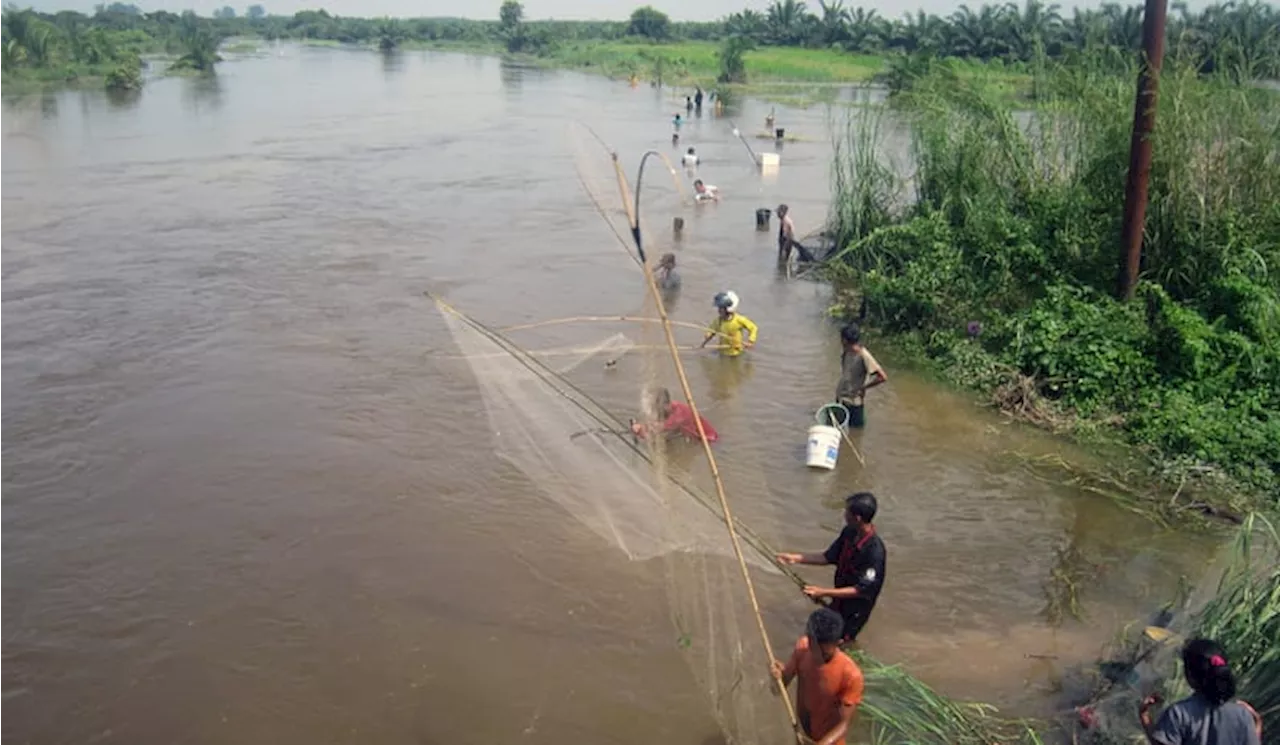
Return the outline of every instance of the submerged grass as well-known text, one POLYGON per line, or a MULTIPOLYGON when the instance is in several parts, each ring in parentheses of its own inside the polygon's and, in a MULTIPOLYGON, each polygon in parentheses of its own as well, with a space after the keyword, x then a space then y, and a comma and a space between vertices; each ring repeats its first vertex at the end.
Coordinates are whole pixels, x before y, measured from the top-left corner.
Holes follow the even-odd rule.
POLYGON ((994 707, 985 704, 959 701, 943 696, 898 666, 884 664, 859 651, 853 651, 853 655, 863 672, 866 686, 863 702, 859 709, 860 715, 870 725, 873 741, 879 745, 1014 745, 1021 742, 1027 745, 1040 745, 1042 739, 1030 722, 1002 718, 994 707))

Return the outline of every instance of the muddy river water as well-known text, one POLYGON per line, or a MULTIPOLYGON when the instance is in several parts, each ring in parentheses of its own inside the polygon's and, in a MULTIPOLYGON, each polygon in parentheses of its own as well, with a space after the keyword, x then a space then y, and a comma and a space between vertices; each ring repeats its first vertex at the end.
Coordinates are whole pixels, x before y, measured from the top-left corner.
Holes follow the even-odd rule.
MULTIPOLYGON (((648 146, 670 153, 671 94, 579 74, 508 67, 496 59, 419 51, 394 55, 285 46, 223 64, 216 79, 156 79, 130 101, 80 90, 5 100, 3 116, 3 737, 17 743, 715 742, 717 724, 677 648, 658 566, 630 561, 525 481, 494 465, 485 408, 425 290, 435 290, 482 321, 505 326, 564 316, 639 313, 645 300, 639 276, 584 193, 579 174, 608 173, 572 122, 586 122, 621 152, 629 170, 648 146)), ((880 532, 889 546, 889 581, 862 644, 951 694, 1001 703, 1015 715, 1052 712, 1061 670, 1093 656, 1119 626, 1166 600, 1179 576, 1199 573, 1213 546, 1156 528, 1104 501, 1033 478, 1005 453, 1061 451, 1065 447, 895 366, 891 350, 877 350, 892 379, 869 398, 864 469, 845 456, 834 474, 808 472, 799 453, 815 407, 830 395, 839 365, 826 285, 777 275, 771 235, 754 231, 755 209, 789 201, 802 233, 820 226, 829 198, 829 111, 778 107, 779 125, 803 139, 785 144, 777 176, 761 178, 727 120, 758 129, 771 104, 748 100, 688 122, 681 137, 702 155, 701 175, 723 191, 721 204, 655 208, 649 224, 668 233, 673 209, 687 221, 678 253, 685 284, 674 317, 704 322, 716 290, 732 287, 762 331, 758 349, 732 367, 711 356, 688 356, 692 388, 723 437, 716 450, 741 516, 776 546, 802 551, 824 548, 840 519, 838 498, 860 486, 881 496, 880 532), (1085 618, 1050 627, 1040 614, 1059 548, 1075 546, 1100 567, 1082 590, 1085 618)), ((774 642, 786 645, 809 609, 787 582, 763 580, 761 592, 774 642)), ((611 407, 631 407, 636 383, 626 364, 583 377, 611 407)), ((587 324, 551 327, 518 339, 549 348, 636 329, 587 324)))

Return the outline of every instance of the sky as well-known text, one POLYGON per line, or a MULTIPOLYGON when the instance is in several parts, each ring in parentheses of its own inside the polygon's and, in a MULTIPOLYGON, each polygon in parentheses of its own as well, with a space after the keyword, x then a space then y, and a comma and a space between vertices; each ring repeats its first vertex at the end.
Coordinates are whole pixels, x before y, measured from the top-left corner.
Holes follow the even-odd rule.
MULTIPOLYGON (((191 9, 202 15, 209 15, 216 9, 229 4, 242 14, 246 6, 259 1, 271 14, 290 15, 300 10, 324 8, 334 15, 369 17, 393 16, 400 17, 459 16, 470 18, 496 18, 501 0, 132 0, 145 11, 166 10, 176 12, 191 9)), ((591 0, 523 0, 526 19, 592 19, 613 20, 626 19, 637 6, 648 4, 666 13, 674 20, 712 21, 748 7, 762 11, 770 4, 768 0, 591 0)), ((922 9, 930 13, 946 15, 957 9, 966 0, 846 0, 845 5, 874 9, 887 18, 899 18, 905 13, 922 9)), ((90 12, 101 0, 20 0, 16 4, 46 11, 69 9, 90 12)), ((1057 1, 1065 10, 1074 7, 1098 7, 1104 0, 1057 1)), ((809 10, 818 12, 817 0, 806 3, 809 10)), ((994 0, 968 0, 975 7, 994 0)), ((1206 4, 1208 0, 1190 3, 1193 9, 1206 4)), ((1120 0, 1122 4, 1140 4, 1140 0, 1120 0)))

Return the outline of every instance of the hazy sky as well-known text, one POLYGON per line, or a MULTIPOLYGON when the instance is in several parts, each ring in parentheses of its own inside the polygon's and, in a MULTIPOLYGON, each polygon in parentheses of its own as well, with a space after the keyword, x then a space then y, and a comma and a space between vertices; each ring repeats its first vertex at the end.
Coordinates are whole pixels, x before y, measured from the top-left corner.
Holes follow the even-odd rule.
MULTIPOLYGON (((747 7, 763 10, 770 4, 768 0, 593 0, 523 0, 527 19, 624 19, 637 6, 649 4, 667 13, 675 20, 714 20, 747 7)), ((417 17, 434 16, 459 16, 471 18, 496 18, 500 0, 254 0, 262 3, 269 13, 290 15, 299 10, 323 8, 336 15, 372 17, 379 16, 417 17)), ((873 8, 885 17, 898 18, 905 12, 923 9, 932 13, 947 14, 955 10, 965 0, 846 0, 846 5, 873 8)), ((146 11, 163 10, 178 12, 191 8, 202 15, 210 15, 214 9, 230 4, 241 14, 250 2, 239 0, 138 0, 134 3, 146 11)), ((31 6, 44 11, 68 9, 90 12, 100 0, 19 0, 18 6, 31 6)), ((1063 8, 1099 6, 1103 0, 1059 1, 1063 8)), ((811 11, 818 11, 817 0, 806 3, 811 11)), ((968 0, 973 8, 984 4, 984 0, 968 0)), ((1121 4, 1140 4, 1140 0, 1121 0, 1121 4)), ((1189 3, 1194 8, 1204 5, 1208 0, 1189 3)))

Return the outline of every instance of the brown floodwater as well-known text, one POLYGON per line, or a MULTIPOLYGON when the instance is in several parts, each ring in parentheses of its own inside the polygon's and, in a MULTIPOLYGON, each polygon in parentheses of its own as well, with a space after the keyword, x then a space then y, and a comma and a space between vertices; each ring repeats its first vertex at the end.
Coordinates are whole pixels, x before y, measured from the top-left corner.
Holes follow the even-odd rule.
MULTIPOLYGON (((16 743, 614 742, 706 744, 718 736, 705 695, 677 649, 661 562, 630 561, 510 467, 495 464, 485 403, 425 290, 435 290, 482 321, 503 326, 567 316, 643 313, 644 285, 582 189, 611 187, 602 150, 570 125, 585 122, 620 151, 630 171, 645 147, 671 154, 669 93, 579 74, 508 67, 493 58, 418 52, 393 55, 284 46, 222 64, 216 79, 155 79, 133 99, 82 90, 6 99, 3 114, 3 737, 16 743)), ((819 227, 829 198, 829 110, 778 108, 779 125, 803 139, 785 144, 778 173, 762 178, 727 119, 754 133, 772 105, 752 99, 688 122, 681 138, 702 154, 701 175, 723 191, 721 204, 676 207, 669 177, 654 168, 647 220, 654 235, 667 233, 673 213, 687 220, 678 251, 685 284, 673 316, 704 322, 715 291, 732 287, 762 331, 758 348, 736 364, 707 355, 686 357, 694 392, 723 437, 716 450, 738 515, 780 549, 820 550, 836 531, 840 496, 867 487, 881 496, 880 532, 889 546, 888 586, 861 641, 876 657, 900 663, 949 694, 1000 702, 1018 715, 1052 712, 1061 671, 1094 655, 1120 625, 1166 600, 1180 575, 1198 576, 1213 548, 1207 541, 1160 530, 1103 500, 1035 479, 1006 452, 1064 452, 1062 443, 1017 425, 893 364, 892 350, 877 349, 892 381, 869 396, 864 469, 846 454, 832 474, 807 471, 801 451, 814 408, 828 398, 839 368, 828 287, 775 272, 772 235, 754 231, 755 209, 789 201, 802 233, 819 227), (1043 621, 1044 587, 1064 546, 1075 546, 1099 568, 1081 587, 1085 618, 1053 627, 1043 621)), ((613 370, 586 364, 576 380, 614 409, 633 408, 642 371, 625 355, 613 370)), ((787 645, 810 607, 781 578, 764 576, 759 589, 775 644, 787 645)), ((647 338, 633 327, 569 323, 512 335, 535 349, 594 342, 614 332, 647 338)), ((905 153, 905 133, 888 131, 888 148, 905 153)))

